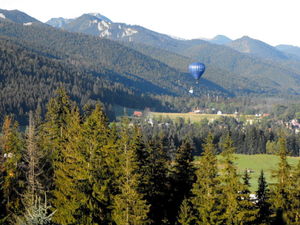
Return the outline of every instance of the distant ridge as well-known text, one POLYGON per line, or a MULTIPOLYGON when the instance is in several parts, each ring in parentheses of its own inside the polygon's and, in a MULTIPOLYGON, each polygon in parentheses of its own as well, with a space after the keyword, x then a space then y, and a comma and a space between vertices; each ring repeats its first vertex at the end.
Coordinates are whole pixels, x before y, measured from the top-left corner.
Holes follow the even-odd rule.
POLYGON ((208 41, 215 44, 223 45, 228 43, 232 41, 233 40, 223 35, 218 35, 213 38, 209 40, 208 41))
POLYGON ((281 51, 286 53, 295 55, 296 56, 300 57, 300 47, 296 46, 288 45, 279 45, 275 47, 277 48, 277 49, 281 51))
POLYGON ((277 48, 267 44, 267 43, 251 38, 248 36, 243 36, 243 37, 227 43, 226 45, 229 47, 242 53, 250 54, 261 58, 270 59, 278 59, 280 60, 289 58, 285 55, 285 54, 277 49, 277 48))
POLYGON ((30 16, 25 13, 18 10, 6 10, 0 9, 0 19, 4 20, 8 20, 16 23, 23 24, 25 24, 23 23, 30 25, 27 23, 41 23, 41 22, 34 18, 30 16))
POLYGON ((53 18, 47 21, 46 23, 52 26, 57 28, 61 28, 67 24, 74 20, 75 19, 67 19, 60 17, 58 18, 53 18))

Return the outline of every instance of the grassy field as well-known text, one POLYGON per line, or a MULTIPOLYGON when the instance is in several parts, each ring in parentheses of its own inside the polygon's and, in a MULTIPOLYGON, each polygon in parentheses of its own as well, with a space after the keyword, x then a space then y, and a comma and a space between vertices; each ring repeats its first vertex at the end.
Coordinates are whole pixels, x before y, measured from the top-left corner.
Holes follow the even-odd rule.
MULTIPOLYGON (((257 190, 258 183, 257 182, 260 175, 261 170, 263 170, 268 183, 269 184, 276 182, 276 180, 272 178, 273 171, 277 169, 277 166, 279 162, 279 156, 261 154, 255 155, 249 155, 235 154, 236 158, 235 162, 238 169, 238 173, 242 175, 246 169, 250 170, 251 181, 251 191, 254 192, 257 190)), ((246 121, 250 123, 255 122, 259 120, 255 115, 242 115, 238 116, 234 114, 224 114, 220 115, 214 114, 207 114, 185 113, 167 113, 151 112, 149 116, 156 118, 162 117, 163 118, 169 118, 176 121, 177 118, 182 118, 186 121, 190 120, 192 122, 199 122, 204 119, 206 119, 211 122, 218 119, 223 116, 234 117, 246 121)), ((300 157, 288 157, 288 163, 292 166, 296 166, 300 158, 300 157)))
MULTIPOLYGON (((251 177, 251 191, 256 191, 257 189, 257 181, 260 175, 260 171, 263 170, 266 177, 268 183, 270 184, 275 182, 277 181, 272 178, 272 172, 277 169, 277 168, 279 161, 279 156, 269 155, 260 154, 256 155, 247 155, 237 154, 236 165, 237 165, 239 174, 243 174, 246 169, 250 169, 254 172, 250 173, 251 177)), ((296 166, 298 162, 300 159, 299 157, 288 157, 288 163, 292 166, 296 166)))
POLYGON ((152 112, 148 115, 154 118, 158 118, 160 117, 165 118, 169 118, 173 120, 175 120, 178 118, 182 118, 186 121, 190 120, 190 122, 199 122, 204 119, 206 119, 211 122, 225 116, 229 117, 233 117, 238 119, 247 121, 251 123, 256 121, 259 119, 254 115, 245 115, 225 114, 220 115, 216 114, 207 114, 187 113, 166 113, 156 112, 152 112))
MULTIPOLYGON (((279 156, 261 154, 253 155, 234 154, 236 158, 235 163, 238 169, 238 173, 242 175, 246 169, 253 171, 250 173, 251 179, 250 181, 251 185, 251 192, 255 192, 257 189, 258 184, 257 182, 260 175, 261 170, 263 170, 268 183, 269 184, 276 182, 277 181, 272 178, 272 172, 277 169, 277 166, 279 162, 279 156)), ((292 166, 296 166, 298 162, 300 159, 300 157, 288 157, 288 163, 292 166)), ((220 156, 217 157, 220 158, 220 156)))

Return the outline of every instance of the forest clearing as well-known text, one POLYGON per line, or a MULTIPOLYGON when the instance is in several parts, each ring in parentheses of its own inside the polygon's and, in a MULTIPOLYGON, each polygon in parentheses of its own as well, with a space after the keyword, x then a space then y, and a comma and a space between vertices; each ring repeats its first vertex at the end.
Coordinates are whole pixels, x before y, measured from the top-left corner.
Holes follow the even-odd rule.
MULTIPOLYGON (((266 180, 270 185, 275 182, 276 182, 276 179, 272 178, 272 174, 276 169, 278 166, 279 161, 279 157, 275 155, 259 154, 252 155, 242 154, 235 154, 236 160, 235 158, 235 163, 236 165, 238 170, 238 174, 242 175, 246 169, 249 173, 251 178, 250 179, 250 185, 251 183, 250 190, 251 192, 255 192, 257 190, 258 186, 258 179, 260 175, 261 170, 263 170, 266 178, 266 180)), ((292 166, 296 166, 299 161, 300 161, 300 157, 287 157, 287 159, 288 163, 292 166)), ((222 167, 221 165, 218 166, 222 167)))
POLYGON ((212 122, 222 117, 232 117, 237 119, 238 120, 242 121, 246 121, 251 124, 260 120, 260 117, 258 117, 254 115, 247 115, 227 114, 209 114, 189 113, 177 113, 157 112, 150 112, 148 117, 158 118, 162 117, 163 118, 169 118, 173 120, 175 120, 181 118, 185 120, 186 122, 189 121, 193 123, 195 122, 199 122, 203 120, 207 120, 210 122, 212 122))

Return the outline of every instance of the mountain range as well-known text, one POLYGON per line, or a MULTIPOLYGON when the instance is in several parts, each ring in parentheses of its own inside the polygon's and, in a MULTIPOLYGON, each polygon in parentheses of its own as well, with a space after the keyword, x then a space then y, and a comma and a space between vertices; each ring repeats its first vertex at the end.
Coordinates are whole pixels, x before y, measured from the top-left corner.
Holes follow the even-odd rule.
POLYGON ((44 90, 50 93, 59 84, 65 86, 74 98, 82 104, 92 101, 100 100, 109 105, 118 105, 137 108, 154 107, 158 110, 170 110, 171 106, 166 105, 158 100, 155 96, 184 96, 192 98, 197 98, 207 95, 215 95, 227 97, 242 96, 285 97, 289 98, 300 95, 300 48, 294 46, 280 45, 275 47, 261 41, 246 36, 236 40, 232 40, 222 35, 209 40, 196 39, 192 40, 183 40, 159 33, 140 26, 113 22, 105 16, 96 13, 86 14, 74 19, 55 18, 43 23, 24 13, 16 10, 0 10, 0 23, 1 59, 0 84, 2 88, 0 111, 10 112, 20 108, 25 112, 36 107, 38 103, 44 104, 50 96, 44 90), (196 85, 194 80, 187 72, 187 65, 194 61, 200 61, 205 63, 207 69, 199 85, 196 85), (26 97, 16 99, 17 87, 28 85, 35 88, 24 91, 22 95, 26 97), (194 90, 194 95, 190 97, 188 90, 192 86, 194 90), (26 102, 26 98, 33 99, 26 102))
POLYGON ((275 47, 261 41, 245 36, 236 40, 232 40, 223 35, 219 35, 210 40, 203 40, 199 39, 191 40, 185 40, 173 38, 169 36, 155 32, 139 26, 135 26, 119 23, 114 23, 101 15, 97 16, 90 14, 84 14, 71 22, 59 28, 67 31, 84 33, 121 42, 122 43, 161 61, 184 72, 186 69, 187 62, 181 59, 173 60, 169 60, 170 54, 174 54, 188 58, 191 61, 201 61, 207 64, 212 71, 208 71, 204 77, 222 87, 235 95, 248 94, 287 95, 299 93, 300 57, 290 49, 297 49, 290 47, 289 51, 280 49, 280 47, 275 47))

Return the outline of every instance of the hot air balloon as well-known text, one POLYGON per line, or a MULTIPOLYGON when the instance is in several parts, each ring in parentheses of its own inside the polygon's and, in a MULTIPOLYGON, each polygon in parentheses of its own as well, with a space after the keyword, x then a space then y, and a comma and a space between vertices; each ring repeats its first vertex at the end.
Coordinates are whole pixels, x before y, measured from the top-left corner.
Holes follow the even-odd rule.
MULTIPOLYGON (((196 80, 197 85, 200 78, 203 74, 205 71, 205 65, 203 63, 197 62, 193 62, 195 63, 191 63, 188 68, 189 70, 189 71, 196 80)), ((191 87, 189 91, 189 92, 192 96, 194 93, 193 87, 191 87)))
POLYGON ((188 66, 189 71, 196 80, 196 83, 198 83, 198 81, 205 71, 205 65, 203 63, 197 62, 195 62, 191 64, 190 63, 189 68, 188 66))

